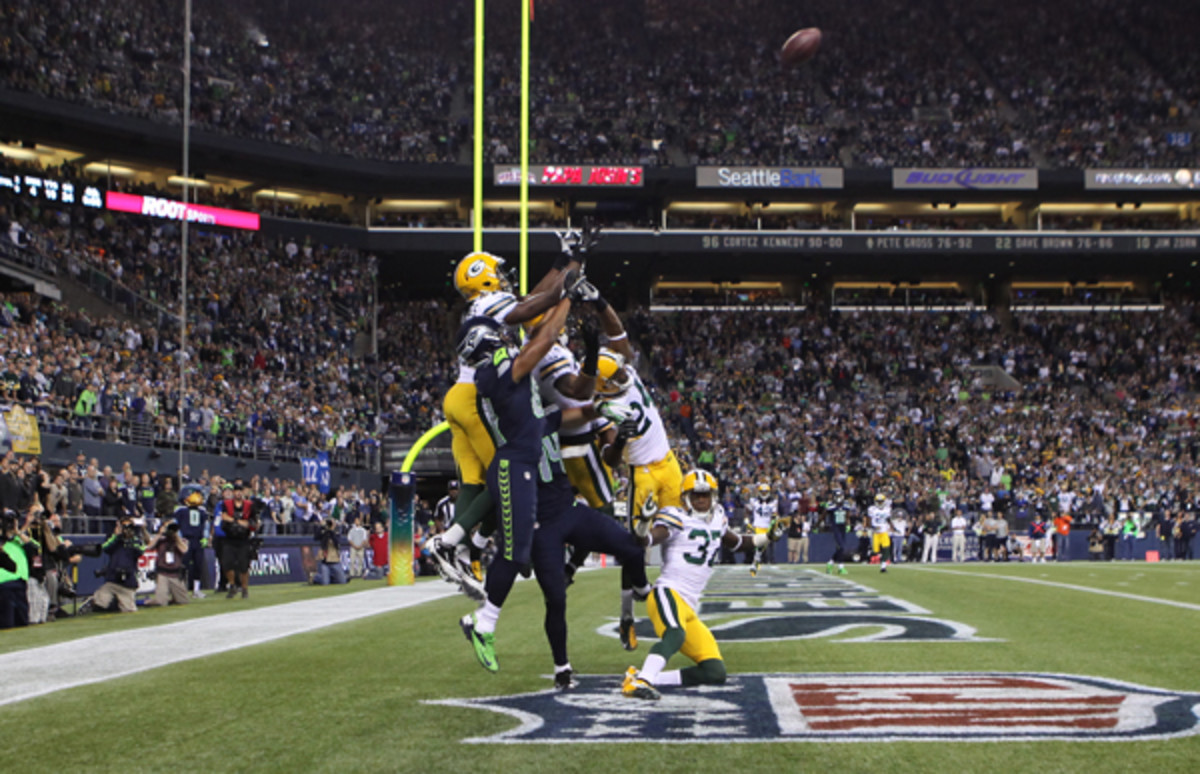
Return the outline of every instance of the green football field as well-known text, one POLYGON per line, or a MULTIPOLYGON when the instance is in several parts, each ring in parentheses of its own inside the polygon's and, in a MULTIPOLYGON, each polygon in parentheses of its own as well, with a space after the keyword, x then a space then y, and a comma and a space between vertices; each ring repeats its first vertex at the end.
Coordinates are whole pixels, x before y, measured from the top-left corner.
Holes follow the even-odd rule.
MULTIPOLYGON (((767 567, 753 580, 744 567, 718 567, 704 601, 703 617, 717 634, 731 680, 720 689, 664 689, 663 701, 653 704, 619 697, 619 675, 647 654, 653 633, 642 623, 640 649, 626 653, 615 637, 618 577, 614 569, 582 572, 569 594, 570 652, 582 685, 569 695, 552 692, 539 589, 531 581, 516 585, 497 630, 498 675, 480 669, 456 622, 473 604, 455 596, 0 706, 0 747, 5 759, 46 771, 556 771, 785 771, 892 772, 967 771, 1194 772, 1200 768, 1200 563, 1072 563, 1059 565, 899 566, 884 574, 870 567, 851 567, 848 577, 826 576, 822 568, 767 567)), ((343 594, 346 604, 380 583, 331 589, 295 586, 255 588, 249 601, 210 599, 182 608, 143 611, 131 616, 92 616, 0 635, 0 660, 53 643, 75 643, 85 655, 95 634, 129 628, 131 647, 121 657, 138 664, 138 637, 162 626, 197 620, 213 626, 227 613, 343 594)))

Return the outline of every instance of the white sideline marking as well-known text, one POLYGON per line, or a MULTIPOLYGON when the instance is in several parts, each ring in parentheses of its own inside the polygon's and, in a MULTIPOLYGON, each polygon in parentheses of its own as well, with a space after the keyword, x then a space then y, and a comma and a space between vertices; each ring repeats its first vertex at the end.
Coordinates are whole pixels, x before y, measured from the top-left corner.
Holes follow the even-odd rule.
POLYGON ((443 583, 429 583, 403 587, 390 587, 197 618, 165 625, 119 631, 0 655, 0 706, 66 689, 113 679, 184 661, 270 641, 416 605, 457 594, 457 590, 443 583))
POLYGON ((906 570, 925 571, 943 574, 950 574, 990 580, 995 579, 1030 583, 1101 595, 1109 596, 1182 608, 1187 610, 1200 611, 1200 605, 1170 600, 1153 598, 1121 592, 1098 589, 1064 583, 1027 578, 939 569, 930 567, 917 567, 910 564, 906 570))

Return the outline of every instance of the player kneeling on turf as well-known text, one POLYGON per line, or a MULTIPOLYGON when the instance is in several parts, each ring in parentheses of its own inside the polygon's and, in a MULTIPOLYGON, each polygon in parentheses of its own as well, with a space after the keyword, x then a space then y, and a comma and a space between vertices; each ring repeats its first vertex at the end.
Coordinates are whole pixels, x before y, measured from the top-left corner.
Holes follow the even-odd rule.
POLYGON ((646 506, 633 529, 647 546, 662 545, 662 571, 647 602, 648 615, 660 640, 651 649, 640 671, 631 666, 625 674, 622 690, 624 696, 651 700, 661 698, 655 686, 723 684, 726 676, 724 663, 714 636, 697 615, 699 601, 723 545, 734 551, 759 549, 783 535, 783 528, 775 523, 767 534, 741 535, 730 530, 723 508, 716 502, 717 482, 711 474, 702 470, 691 470, 683 479, 681 490, 682 508, 667 507, 655 514, 646 506), (692 660, 696 665, 679 670, 663 671, 667 662, 678 651, 692 660))

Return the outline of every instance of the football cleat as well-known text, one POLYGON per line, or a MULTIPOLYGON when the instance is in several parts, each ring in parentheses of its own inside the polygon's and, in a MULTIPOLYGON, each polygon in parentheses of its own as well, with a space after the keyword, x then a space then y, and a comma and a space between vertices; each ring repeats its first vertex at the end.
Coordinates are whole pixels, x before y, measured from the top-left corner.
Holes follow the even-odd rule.
POLYGON ((634 619, 631 617, 621 617, 619 624, 619 630, 621 643, 624 648, 629 651, 635 650, 638 645, 634 619))
POLYGON ((460 619, 460 626, 468 640, 472 645, 478 661, 489 672, 498 672, 498 663, 495 656, 494 643, 494 633, 484 633, 477 631, 475 614, 471 613, 460 619))
POLYGON ((467 573, 462 576, 459 586, 460 590, 467 596, 474 601, 482 603, 486 601, 487 595, 483 582, 472 573, 467 573))
POLYGON ((567 588, 568 587, 573 584, 575 574, 577 569, 574 564, 567 562, 564 567, 564 574, 567 588))
POLYGON ((756 577, 757 575, 760 563, 756 561, 750 568, 750 573, 752 577, 756 577))
POLYGON ((554 677, 555 689, 559 691, 565 691, 572 690, 578 687, 578 683, 573 679, 573 670, 566 669, 555 673, 554 677))
POLYGON ((886 560, 881 563, 881 573, 886 573, 889 564, 886 560))
POLYGON ((848 571, 847 570, 844 566, 840 566, 838 569, 838 574, 841 575, 848 575, 848 571))
POLYGON ((462 584, 462 574, 457 559, 457 550, 455 546, 449 546, 444 543, 440 534, 431 536, 424 544, 434 562, 435 567, 440 576, 449 583, 462 584))
POLYGON ((639 676, 636 668, 632 666, 627 669, 624 677, 622 687, 622 694, 626 697, 647 700, 659 700, 661 695, 652 684, 639 676))

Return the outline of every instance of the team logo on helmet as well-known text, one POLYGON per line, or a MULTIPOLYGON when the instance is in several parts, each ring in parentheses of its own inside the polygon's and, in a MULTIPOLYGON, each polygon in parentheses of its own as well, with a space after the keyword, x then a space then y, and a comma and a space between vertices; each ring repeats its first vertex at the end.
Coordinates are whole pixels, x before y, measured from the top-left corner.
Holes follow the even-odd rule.
POLYGON ((470 318, 463 323, 456 336, 456 351, 461 362, 470 367, 480 367, 490 360, 494 352, 505 345, 503 326, 492 318, 484 316, 470 318))
POLYGON ((503 273, 504 259, 486 252, 473 252, 461 259, 455 271, 454 279, 456 288, 465 299, 470 300, 485 292, 505 290, 509 284, 503 273))

